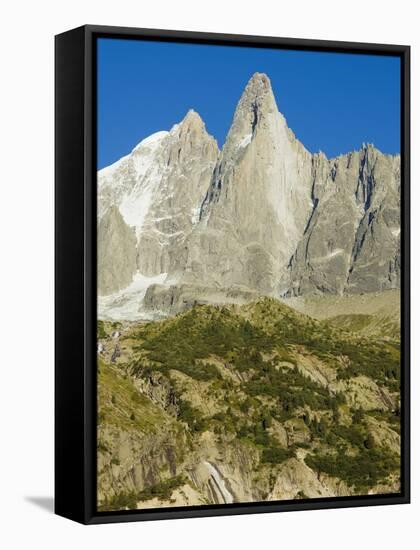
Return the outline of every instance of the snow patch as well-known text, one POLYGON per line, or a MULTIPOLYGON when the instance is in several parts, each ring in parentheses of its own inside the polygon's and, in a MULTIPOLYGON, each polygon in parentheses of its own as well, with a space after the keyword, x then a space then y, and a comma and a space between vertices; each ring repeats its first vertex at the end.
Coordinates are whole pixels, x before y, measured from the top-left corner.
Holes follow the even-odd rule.
POLYGON ((344 253, 344 250, 340 248, 336 248, 338 249, 335 249, 326 255, 318 258, 319 259, 329 259, 342 254, 344 253))
POLYGON ((143 190, 143 193, 137 194, 134 190, 131 194, 124 197, 120 205, 120 211, 124 219, 127 224, 136 228, 137 239, 139 237, 143 224, 151 204, 153 196, 153 185, 148 185, 146 189, 143 190))
POLYGON ((243 148, 247 147, 251 141, 252 139, 252 134, 248 134, 239 142, 238 147, 243 148))
POLYGON ((164 144, 165 137, 169 135, 167 131, 160 131, 144 139, 133 149, 131 153, 110 166, 98 171, 98 219, 102 216, 110 204, 118 206, 124 219, 127 224, 135 227, 138 235, 152 201, 154 193, 161 181, 164 174, 164 167, 159 160, 159 156, 164 144))
POLYGON ((194 225, 198 223, 200 219, 201 206, 194 208, 191 209, 191 223, 194 225))
POLYGON ((391 232, 393 236, 398 237, 400 234, 400 228, 394 228, 390 230, 392 231, 391 232))
POLYGON ((126 223, 131 226, 135 226, 137 238, 139 238, 141 231, 155 195, 164 175, 162 168, 156 159, 162 140, 169 134, 165 130, 152 135, 141 142, 133 151, 131 157, 136 175, 136 183, 130 193, 123 195, 120 205, 120 211, 126 223))
POLYGON ((148 318, 144 314, 138 311, 146 293, 148 287, 153 284, 163 284, 167 276, 166 272, 153 277, 147 277, 137 272, 131 284, 124 289, 111 295, 103 296, 98 296, 98 302, 97 306, 99 319, 120 321, 124 320, 131 321, 139 320, 148 318))
POLYGON ((337 248, 339 249, 335 249, 325 257, 330 258, 331 258, 341 254, 345 251, 343 249, 337 248))

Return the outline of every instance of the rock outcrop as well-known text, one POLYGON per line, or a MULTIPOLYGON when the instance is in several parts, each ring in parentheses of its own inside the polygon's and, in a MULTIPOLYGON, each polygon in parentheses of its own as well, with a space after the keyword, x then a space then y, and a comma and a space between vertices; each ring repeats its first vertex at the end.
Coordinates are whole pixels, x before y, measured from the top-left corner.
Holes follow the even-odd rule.
POLYGON ((374 292, 399 287, 400 263, 400 203, 400 156, 392 157, 381 153, 370 144, 360 150, 331 160, 320 154, 313 156, 313 181, 312 194, 314 206, 307 227, 289 264, 290 282, 289 294, 296 295, 311 293, 329 293, 336 294, 374 292))
POLYGON ((129 285, 137 269, 136 264, 137 251, 136 238, 133 229, 126 224, 117 206, 111 206, 106 212, 99 222, 98 227, 98 242, 97 246, 98 262, 98 293, 105 295, 110 294, 129 285))

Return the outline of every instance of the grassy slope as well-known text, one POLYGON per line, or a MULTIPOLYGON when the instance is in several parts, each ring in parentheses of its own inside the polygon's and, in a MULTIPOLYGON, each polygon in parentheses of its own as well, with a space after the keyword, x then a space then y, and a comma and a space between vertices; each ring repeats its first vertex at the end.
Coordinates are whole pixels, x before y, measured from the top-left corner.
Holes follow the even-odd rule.
POLYGON ((115 426, 124 430, 139 430, 143 433, 153 433, 160 429, 166 421, 166 416, 162 410, 151 402, 147 397, 138 392, 130 378, 124 376, 119 370, 99 359, 98 364, 98 422, 99 426, 103 424, 115 426))
POLYGON ((401 294, 399 290, 388 290, 382 292, 359 295, 346 295, 342 296, 334 295, 308 295, 300 297, 285 299, 284 302, 295 309, 320 320, 329 318, 343 314, 352 314, 373 315, 378 314, 389 317, 398 322, 400 314, 400 300, 401 294))

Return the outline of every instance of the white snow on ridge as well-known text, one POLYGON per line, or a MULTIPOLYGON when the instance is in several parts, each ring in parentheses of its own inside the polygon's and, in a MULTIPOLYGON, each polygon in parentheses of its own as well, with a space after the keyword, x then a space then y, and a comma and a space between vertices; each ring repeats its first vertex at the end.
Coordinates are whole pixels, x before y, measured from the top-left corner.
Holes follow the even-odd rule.
POLYGON ((98 218, 100 219, 111 205, 117 206, 126 223, 135 228, 137 237, 139 237, 151 207, 155 201, 158 192, 165 193, 165 199, 169 196, 166 189, 167 160, 165 154, 167 147, 175 137, 180 125, 175 124, 169 132, 165 130, 157 132, 145 138, 133 148, 130 154, 122 158, 113 164, 98 171, 98 218))
POLYGON ((144 139, 133 148, 132 152, 136 151, 141 148, 145 147, 152 148, 156 148, 159 144, 162 139, 167 136, 169 132, 167 131, 159 131, 152 134, 144 139))
POLYGON ((120 167, 123 163, 123 162, 127 161, 130 155, 127 155, 122 157, 115 162, 110 165, 103 168, 98 171, 98 184, 104 183, 105 181, 104 176, 108 176, 110 175, 120 167))
POLYGON ((133 321, 149 318, 139 311, 142 302, 148 287, 153 284, 163 284, 167 276, 166 272, 153 277, 146 277, 138 272, 129 286, 119 292, 106 296, 98 296, 97 313, 98 319, 118 321, 123 320, 133 321))

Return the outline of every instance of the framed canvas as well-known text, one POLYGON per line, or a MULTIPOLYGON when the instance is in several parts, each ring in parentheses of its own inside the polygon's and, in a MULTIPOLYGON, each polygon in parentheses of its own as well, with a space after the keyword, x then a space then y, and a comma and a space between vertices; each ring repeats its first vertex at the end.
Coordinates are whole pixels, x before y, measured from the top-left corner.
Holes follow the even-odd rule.
POLYGON ((409 46, 367 44, 108 27, 86 26, 56 36, 56 268, 55 513, 86 524, 404 503, 409 503, 409 72, 409 46))

